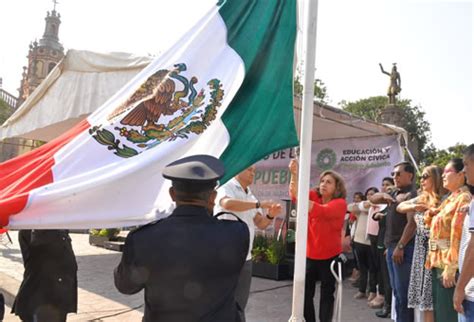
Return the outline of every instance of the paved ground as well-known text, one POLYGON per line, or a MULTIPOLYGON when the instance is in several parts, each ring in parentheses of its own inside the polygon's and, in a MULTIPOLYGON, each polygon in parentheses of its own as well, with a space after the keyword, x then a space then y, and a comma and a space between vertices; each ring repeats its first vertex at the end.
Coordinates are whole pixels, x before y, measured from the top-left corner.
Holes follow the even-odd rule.
MULTIPOLYGON (((143 293, 130 296, 121 294, 114 288, 112 272, 120 260, 120 253, 92 246, 88 242, 88 234, 71 234, 74 250, 77 257, 78 267, 79 304, 78 313, 68 315, 68 321, 124 321, 131 322, 140 321, 143 314, 143 293)), ((291 314, 292 288, 292 281, 275 281, 258 278, 253 278, 251 293, 247 309, 247 322, 263 322, 288 321, 291 314)), ((7 246, 0 245, 0 289, 5 295, 8 306, 10 305, 22 279, 23 267, 16 232, 10 232, 14 244, 7 246)), ((374 316, 374 310, 370 309, 363 300, 353 300, 352 297, 357 291, 347 283, 344 283, 342 321, 347 322, 359 322, 391 321, 387 319, 379 319, 374 316)), ((4 321, 20 321, 16 317, 7 313, 4 321)), ((316 304, 320 300, 316 298, 316 304)))

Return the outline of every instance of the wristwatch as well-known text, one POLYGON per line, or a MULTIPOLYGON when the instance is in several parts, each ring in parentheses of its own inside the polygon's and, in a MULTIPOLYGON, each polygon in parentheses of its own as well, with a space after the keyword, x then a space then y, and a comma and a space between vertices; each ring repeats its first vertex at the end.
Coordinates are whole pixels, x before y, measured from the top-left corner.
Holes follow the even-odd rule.
POLYGON ((261 202, 257 200, 256 203, 256 209, 259 209, 261 205, 260 203, 261 202))
POLYGON ((405 249, 404 248, 404 244, 400 242, 397 244, 397 248, 401 250, 405 249))

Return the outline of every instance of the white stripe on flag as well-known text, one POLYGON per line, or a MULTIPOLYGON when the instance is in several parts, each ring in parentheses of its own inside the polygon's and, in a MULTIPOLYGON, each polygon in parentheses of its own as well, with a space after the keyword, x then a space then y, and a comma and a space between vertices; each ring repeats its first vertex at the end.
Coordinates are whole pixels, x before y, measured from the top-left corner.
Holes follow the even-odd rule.
MULTIPOLYGON (((226 42, 226 28, 216 8, 202 19, 197 27, 166 53, 152 63, 88 119, 92 126, 106 124, 106 116, 129 97, 150 76, 160 69, 171 69, 176 63, 185 63, 188 69, 180 74, 190 79, 194 75, 199 79, 195 86, 196 90, 207 89, 206 100, 210 95, 207 82, 215 78, 220 80, 225 94, 216 119, 201 135, 190 134, 188 139, 177 139, 173 141, 165 141, 158 146, 131 158, 119 158, 104 146, 97 143, 86 130, 55 154, 54 183, 34 190, 30 193, 27 207, 20 213, 10 217, 10 228, 71 228, 118 227, 142 224, 155 219, 155 211, 162 212, 168 209, 171 203, 167 190, 168 186, 160 174, 164 166, 174 160, 185 155, 201 153, 219 156, 227 146, 229 135, 220 118, 240 86, 244 78, 244 68, 242 60, 226 42)), ((105 127, 111 130, 121 126, 118 121, 105 127)), ((159 123, 169 121, 172 117, 163 117, 159 123)), ((124 138, 121 143, 129 144, 124 138)))

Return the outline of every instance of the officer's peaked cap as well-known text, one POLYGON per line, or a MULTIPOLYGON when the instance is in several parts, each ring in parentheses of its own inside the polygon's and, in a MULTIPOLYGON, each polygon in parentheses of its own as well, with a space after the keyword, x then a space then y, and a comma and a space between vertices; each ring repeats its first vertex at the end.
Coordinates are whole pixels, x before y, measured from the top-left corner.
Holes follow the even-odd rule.
POLYGON ((218 159, 209 155, 193 155, 175 161, 169 164, 164 168, 163 173, 164 178, 172 180, 173 186, 181 190, 198 191, 203 191, 216 186, 218 180, 223 177, 225 171, 223 163, 218 159))

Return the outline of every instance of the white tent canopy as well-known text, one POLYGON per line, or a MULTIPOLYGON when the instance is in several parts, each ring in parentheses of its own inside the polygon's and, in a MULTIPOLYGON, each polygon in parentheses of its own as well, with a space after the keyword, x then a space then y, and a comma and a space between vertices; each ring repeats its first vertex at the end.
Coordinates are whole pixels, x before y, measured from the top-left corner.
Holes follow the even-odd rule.
POLYGON ((124 53, 99 53, 87 51, 69 50, 66 55, 39 86, 18 109, 0 128, 0 139, 11 137, 19 137, 45 141, 49 141, 70 128, 99 107, 131 79, 152 61, 152 57, 145 57, 124 53))
MULTIPOLYGON (((44 141, 48 141, 56 137, 76 124, 98 108, 139 72, 151 62, 152 57, 137 56, 126 53, 98 53, 87 51, 69 50, 64 58, 33 93, 20 107, 0 128, 0 139, 11 137, 19 137, 44 141)), ((402 135, 406 138, 406 130, 390 125, 377 123, 356 117, 340 109, 315 103, 312 141, 346 138, 361 138, 373 136, 396 135, 402 135)), ((295 99, 295 113, 296 123, 300 125, 301 109, 301 100, 295 99)))
MULTIPOLYGON (((340 109, 318 103, 314 103, 312 141, 318 141, 334 139, 355 138, 360 138, 376 136, 397 135, 402 135, 407 143, 407 133, 405 129, 393 125, 378 123, 360 118, 353 115, 340 109)), ((301 102, 298 98, 295 102, 295 114, 296 124, 300 124, 301 114, 301 102)))

